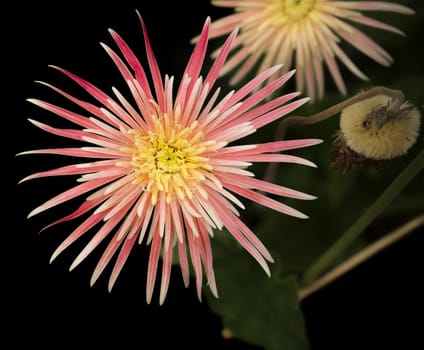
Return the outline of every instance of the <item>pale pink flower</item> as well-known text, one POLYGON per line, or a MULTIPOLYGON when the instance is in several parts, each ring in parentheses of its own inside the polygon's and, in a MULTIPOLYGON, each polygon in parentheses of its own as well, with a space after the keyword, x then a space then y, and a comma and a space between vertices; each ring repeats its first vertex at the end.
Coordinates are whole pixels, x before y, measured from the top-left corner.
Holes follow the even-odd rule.
POLYGON ((85 110, 85 115, 36 99, 29 99, 32 103, 77 125, 77 129, 59 129, 31 119, 33 124, 47 132, 63 137, 88 143, 88 147, 56 148, 26 151, 20 154, 51 154, 94 159, 27 176, 21 181, 51 176, 80 175, 77 185, 47 201, 32 211, 30 217, 79 196, 85 197, 85 201, 72 213, 48 226, 86 215, 82 222, 57 249, 52 256, 51 261, 80 237, 94 230, 93 226, 102 225, 70 266, 75 269, 108 235, 110 240, 93 273, 91 283, 95 282, 112 258, 117 255, 109 282, 111 289, 136 242, 150 244, 146 291, 146 300, 150 303, 161 257, 161 270, 160 304, 164 302, 167 293, 173 261, 173 254, 177 254, 185 286, 189 283, 190 258, 195 275, 197 291, 200 300, 204 273, 212 293, 217 296, 210 239, 214 231, 226 228, 237 241, 254 257, 266 272, 270 273, 267 262, 273 262, 271 255, 255 234, 241 221, 237 207, 244 209, 240 196, 280 212, 300 218, 307 218, 304 214, 262 194, 266 192, 276 195, 307 200, 316 197, 255 178, 253 173, 247 169, 253 162, 284 162, 315 166, 312 162, 296 156, 283 154, 278 152, 314 145, 322 141, 316 139, 286 140, 258 144, 230 145, 235 141, 280 118, 307 102, 308 98, 294 99, 299 93, 292 93, 270 100, 266 99, 293 75, 293 71, 278 77, 274 82, 251 94, 266 79, 280 70, 279 66, 270 68, 236 91, 232 91, 219 99, 220 88, 211 91, 236 35, 236 30, 231 33, 205 78, 200 75, 207 48, 210 21, 208 17, 179 84, 174 91, 174 77, 165 76, 163 80, 140 14, 150 76, 122 38, 114 30, 109 31, 122 57, 109 47, 102 44, 124 78, 135 102, 134 106, 118 91, 113 87, 114 99, 85 80, 62 68, 54 67, 82 87, 97 103, 83 101, 51 85, 47 86, 85 110))
POLYGON ((218 7, 232 8, 235 12, 212 22, 210 39, 229 34, 235 28, 239 28, 240 34, 234 42, 231 53, 232 57, 228 60, 221 71, 222 75, 231 73, 231 84, 237 84, 252 70, 263 71, 276 64, 284 64, 284 72, 296 67, 296 81, 298 90, 306 93, 313 100, 323 98, 325 86, 325 71, 323 66, 326 66, 339 91, 345 96, 347 90, 337 63, 337 59, 349 70, 360 79, 368 80, 367 76, 356 66, 343 49, 343 42, 346 42, 381 65, 389 66, 393 60, 390 54, 365 33, 354 26, 357 24, 379 29, 398 34, 404 35, 402 31, 390 25, 364 15, 361 11, 386 11, 404 14, 414 14, 413 10, 402 5, 383 1, 344 1, 310 0, 212 0, 212 4, 218 7))

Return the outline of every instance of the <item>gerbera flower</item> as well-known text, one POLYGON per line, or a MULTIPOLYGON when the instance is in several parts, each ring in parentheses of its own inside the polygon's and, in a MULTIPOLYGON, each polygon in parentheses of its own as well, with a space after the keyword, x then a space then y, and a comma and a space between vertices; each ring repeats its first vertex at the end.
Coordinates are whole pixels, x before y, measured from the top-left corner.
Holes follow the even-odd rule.
POLYGON ((200 75, 207 48, 210 18, 206 19, 199 41, 195 47, 174 96, 174 77, 162 76, 153 52, 143 20, 138 13, 142 27, 150 75, 145 70, 125 41, 114 30, 109 31, 121 55, 102 44, 124 78, 135 102, 134 106, 118 91, 113 87, 114 99, 90 83, 65 69, 54 67, 79 85, 94 99, 96 104, 79 99, 58 88, 44 84, 85 110, 85 115, 36 99, 29 99, 32 103, 77 125, 78 129, 61 129, 31 120, 34 125, 52 134, 88 143, 88 147, 74 148, 53 148, 27 151, 21 154, 51 154, 94 159, 30 175, 23 180, 65 175, 80 175, 77 185, 47 201, 32 211, 29 217, 80 196, 87 197, 78 209, 48 226, 88 215, 53 254, 52 261, 68 246, 87 233, 94 231, 93 237, 72 263, 71 269, 78 265, 110 234, 110 241, 99 261, 91 280, 92 285, 113 257, 117 255, 109 282, 109 290, 113 286, 135 243, 146 242, 150 247, 146 292, 147 303, 150 303, 161 257, 162 263, 160 303, 164 302, 169 284, 173 258, 173 254, 177 253, 185 286, 189 283, 190 265, 188 251, 196 279, 197 292, 200 300, 203 272, 213 294, 217 296, 210 239, 215 229, 226 228, 234 237, 258 262, 266 272, 270 273, 267 263, 273 260, 269 252, 254 233, 240 220, 237 208, 245 208, 238 195, 293 217, 306 218, 304 214, 262 194, 266 192, 276 195, 308 200, 316 197, 255 178, 247 168, 254 162, 286 162, 314 166, 312 162, 296 156, 277 153, 322 142, 316 139, 290 140, 259 144, 229 145, 233 142, 278 119, 307 102, 308 98, 293 100, 299 93, 291 93, 260 104, 266 98, 280 87, 293 75, 293 71, 280 76, 274 82, 251 94, 263 81, 280 70, 279 66, 268 69, 237 91, 231 91, 219 100, 220 87, 212 93, 212 89, 236 35, 236 30, 231 33, 205 78, 200 75), (95 225, 102 226, 95 232, 95 225))
POLYGON ((232 73, 231 83, 235 84, 241 81, 251 70, 256 69, 261 72, 276 64, 284 64, 284 70, 288 71, 292 66, 296 67, 296 82, 298 91, 305 91, 312 100, 324 97, 324 64, 326 65, 338 89, 343 95, 348 92, 338 66, 337 59, 358 78, 368 80, 367 76, 357 67, 339 45, 345 41, 381 65, 388 66, 393 62, 391 55, 365 33, 353 25, 358 24, 403 35, 402 31, 390 25, 364 15, 361 11, 386 11, 404 14, 414 14, 413 10, 402 5, 383 1, 340 1, 316 0, 212 0, 212 4, 218 7, 233 8, 235 12, 212 22, 210 39, 229 34, 235 28, 240 28, 240 34, 233 44, 232 56, 223 67, 221 74, 232 73), (234 74, 235 69, 239 70, 234 74))

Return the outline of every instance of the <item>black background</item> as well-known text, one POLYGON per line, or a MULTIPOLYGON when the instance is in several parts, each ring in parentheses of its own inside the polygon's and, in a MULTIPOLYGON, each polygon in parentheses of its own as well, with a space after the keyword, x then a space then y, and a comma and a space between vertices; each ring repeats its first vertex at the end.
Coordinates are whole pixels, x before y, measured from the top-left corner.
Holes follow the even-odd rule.
MULTIPOLYGON (((52 64, 67 68, 108 91, 119 78, 113 65, 99 44, 100 40, 112 44, 106 29, 112 28, 119 32, 136 52, 143 54, 142 37, 135 9, 139 10, 144 18, 156 56, 163 72, 169 72, 178 77, 193 47, 187 41, 199 32, 208 14, 214 19, 228 11, 211 7, 208 1, 187 2, 183 1, 125 1, 109 2, 76 0, 59 2, 41 1, 9 4, 3 10, 7 20, 3 20, 2 69, 6 81, 2 80, 3 132, 2 142, 7 155, 7 163, 3 169, 4 175, 14 174, 4 187, 2 252, 4 257, 2 287, 6 294, 3 298, 2 325, 4 349, 27 348, 51 349, 113 346, 122 349, 162 349, 172 347, 194 347, 198 349, 261 349, 236 339, 226 340, 221 337, 221 319, 209 310, 206 302, 198 303, 193 286, 184 289, 178 271, 174 273, 165 306, 157 306, 157 296, 149 306, 145 302, 145 284, 146 254, 129 260, 112 293, 107 292, 107 278, 100 278, 95 286, 89 287, 89 278, 99 256, 90 257, 71 273, 67 269, 78 248, 62 254, 54 263, 49 264, 49 259, 56 246, 66 237, 66 228, 36 234, 49 220, 49 213, 26 220, 29 212, 62 186, 56 180, 17 184, 22 177, 46 168, 38 156, 15 157, 16 153, 49 144, 49 137, 29 124, 27 118, 37 119, 38 108, 25 101, 29 97, 48 99, 49 91, 33 81, 42 80, 64 88, 73 84, 61 84, 61 75, 46 66, 52 64)), ((302 304, 312 350, 329 349, 381 349, 394 344, 400 349, 423 349, 422 255, 423 243, 422 232, 417 231, 324 289, 306 299, 302 304)))

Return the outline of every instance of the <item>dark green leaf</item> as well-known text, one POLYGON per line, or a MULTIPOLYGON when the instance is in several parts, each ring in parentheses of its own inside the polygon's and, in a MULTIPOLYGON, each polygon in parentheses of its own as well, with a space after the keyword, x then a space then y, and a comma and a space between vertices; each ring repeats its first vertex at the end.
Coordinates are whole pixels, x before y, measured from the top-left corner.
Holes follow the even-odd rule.
POLYGON ((214 242, 216 253, 214 257, 214 261, 219 293, 219 299, 207 295, 208 301, 212 310, 221 316, 225 330, 229 332, 235 337, 248 343, 261 346, 268 350, 307 350, 309 346, 305 332, 303 316, 299 308, 297 278, 293 275, 280 278, 280 267, 278 262, 272 263, 272 274, 270 279, 257 263, 243 250, 233 242, 225 242, 217 238, 214 242))

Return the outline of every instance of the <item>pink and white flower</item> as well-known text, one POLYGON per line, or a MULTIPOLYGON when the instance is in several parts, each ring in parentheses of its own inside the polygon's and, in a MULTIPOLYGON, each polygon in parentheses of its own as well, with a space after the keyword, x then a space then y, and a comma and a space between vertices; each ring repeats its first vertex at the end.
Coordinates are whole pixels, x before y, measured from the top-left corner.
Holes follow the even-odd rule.
POLYGON ((82 262, 107 237, 109 242, 92 275, 91 284, 95 282, 112 259, 116 257, 109 281, 109 290, 113 286, 135 243, 145 243, 150 246, 146 291, 146 300, 150 304, 158 270, 161 262, 160 304, 164 302, 168 289, 173 261, 173 255, 177 254, 185 286, 189 284, 191 264, 195 274, 197 292, 200 300, 204 274, 212 294, 218 296, 214 273, 211 240, 214 230, 226 229, 257 261, 269 275, 268 262, 274 261, 266 247, 239 217, 239 209, 244 209, 240 196, 293 217, 306 218, 304 214, 262 193, 266 192, 275 195, 308 200, 316 197, 255 178, 249 167, 254 162, 283 162, 315 166, 311 161, 279 152, 319 144, 321 139, 284 140, 257 144, 232 145, 231 143, 253 133, 258 129, 286 115, 307 102, 308 98, 297 99, 298 91, 272 99, 268 97, 293 76, 294 70, 279 76, 271 83, 259 89, 261 84, 280 70, 281 66, 270 67, 239 89, 219 98, 220 88, 212 90, 237 34, 236 29, 230 34, 204 79, 200 73, 207 50, 210 21, 208 17, 180 81, 174 91, 174 77, 167 75, 163 78, 154 55, 142 17, 138 14, 142 27, 149 69, 148 73, 120 35, 109 30, 120 54, 102 44, 125 80, 135 105, 131 104, 117 89, 113 88, 114 98, 108 95, 89 82, 63 68, 53 67, 81 86, 91 97, 94 102, 81 100, 52 85, 43 83, 84 110, 83 114, 37 99, 29 99, 32 103, 76 125, 73 129, 56 128, 30 119, 34 125, 51 134, 87 143, 87 147, 53 148, 25 151, 20 154, 51 154, 84 158, 80 163, 36 173, 27 177, 23 181, 53 176, 78 175, 78 184, 50 199, 33 210, 29 217, 81 196, 85 197, 78 209, 48 226, 85 216, 52 255, 51 261, 83 235, 92 234, 92 238, 71 265, 71 270, 82 262))
POLYGON ((234 13, 212 21, 210 39, 229 34, 235 28, 240 28, 240 34, 234 42, 231 52, 232 56, 226 63, 221 71, 222 75, 231 73, 231 84, 237 84, 251 71, 256 70, 261 72, 277 64, 284 64, 284 72, 296 67, 296 77, 297 89, 304 92, 314 100, 323 97, 325 90, 325 73, 324 66, 326 66, 339 91, 345 96, 347 90, 337 62, 338 60, 359 79, 368 80, 367 76, 357 67, 343 49, 342 43, 346 42, 381 65, 389 66, 393 60, 389 53, 364 32, 357 28, 357 24, 398 34, 404 35, 402 31, 391 25, 364 15, 363 11, 384 11, 410 15, 415 11, 402 5, 385 1, 346 1, 312 0, 211 0, 214 6, 233 9, 234 13))

